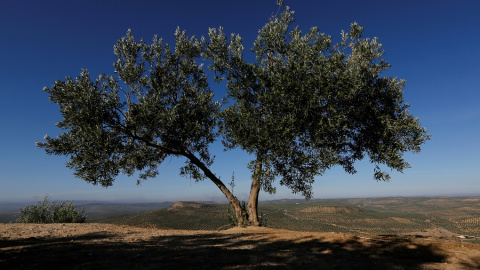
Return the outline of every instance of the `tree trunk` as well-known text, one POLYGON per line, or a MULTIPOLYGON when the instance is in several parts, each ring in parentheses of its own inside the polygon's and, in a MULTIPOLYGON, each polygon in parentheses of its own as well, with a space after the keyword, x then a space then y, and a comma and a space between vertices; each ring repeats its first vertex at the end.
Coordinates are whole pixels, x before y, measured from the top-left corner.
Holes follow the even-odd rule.
MULTIPOLYGON (((193 154, 187 150, 183 155, 186 157, 194 164, 203 171, 206 176, 219 188, 226 197, 234 210, 237 221, 237 227, 241 227, 248 223, 247 217, 247 213, 244 212, 241 205, 239 201, 227 187, 223 183, 219 178, 214 175, 206 165, 193 154)), ((257 199, 258 197, 258 191, 257 193, 257 199)), ((256 203, 255 208, 256 210, 256 203)))
POLYGON ((230 198, 229 200, 230 204, 233 208, 234 210, 237 222, 236 226, 238 227, 242 227, 248 224, 247 215, 247 214, 243 209, 241 206, 240 202, 238 200, 234 195, 231 200, 230 198))
POLYGON ((250 225, 256 226, 260 226, 260 224, 258 216, 258 199, 260 188, 260 180, 259 182, 262 166, 262 162, 257 158, 256 164, 255 166, 254 173, 252 181, 251 189, 248 202, 248 218, 250 225))

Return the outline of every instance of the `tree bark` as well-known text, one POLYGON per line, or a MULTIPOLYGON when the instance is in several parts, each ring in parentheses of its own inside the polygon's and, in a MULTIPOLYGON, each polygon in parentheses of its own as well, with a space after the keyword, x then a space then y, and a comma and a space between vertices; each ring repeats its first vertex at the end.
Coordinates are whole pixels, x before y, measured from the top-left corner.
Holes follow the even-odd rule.
POLYGON ((251 189, 248 202, 248 218, 250 225, 256 226, 260 226, 260 224, 258 216, 258 199, 260 188, 260 181, 259 181, 262 168, 262 162, 257 158, 256 164, 255 166, 254 173, 252 181, 251 189))
MULTIPOLYGON (((239 201, 227 187, 223 183, 219 178, 214 175, 206 165, 193 154, 187 150, 183 155, 189 159, 192 163, 202 170, 207 177, 220 189, 230 203, 234 210, 237 221, 237 227, 241 227, 247 224, 247 213, 244 212, 239 201)), ((258 193, 257 196, 258 199, 258 193)))

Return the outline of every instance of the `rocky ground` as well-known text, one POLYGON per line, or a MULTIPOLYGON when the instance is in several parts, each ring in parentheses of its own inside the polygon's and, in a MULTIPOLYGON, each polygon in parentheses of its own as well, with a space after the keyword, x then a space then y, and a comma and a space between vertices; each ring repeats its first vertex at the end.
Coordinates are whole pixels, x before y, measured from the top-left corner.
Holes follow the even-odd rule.
POLYGON ((439 230, 415 233, 400 237, 357 235, 334 233, 298 232, 265 228, 238 228, 222 231, 191 231, 169 230, 143 228, 105 224, 86 223, 86 224, 0 224, 0 269, 202 269, 480 269, 480 245, 467 243, 439 230))

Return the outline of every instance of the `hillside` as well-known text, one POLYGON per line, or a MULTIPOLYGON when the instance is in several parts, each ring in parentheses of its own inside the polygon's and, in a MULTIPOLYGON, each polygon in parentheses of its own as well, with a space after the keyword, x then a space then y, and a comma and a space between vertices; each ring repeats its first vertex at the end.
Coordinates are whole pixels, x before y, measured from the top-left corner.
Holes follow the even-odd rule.
MULTIPOLYGON (((260 202, 259 211, 263 224, 270 228, 285 229, 296 231, 333 232, 379 235, 402 235, 415 233, 420 236, 424 232, 434 229, 458 236, 463 235, 471 239, 477 238, 477 243, 480 236, 480 196, 471 196, 469 197, 406 197, 346 199, 287 200, 260 202)), ((118 203, 101 203, 97 202, 80 204, 78 206, 85 209, 88 217, 88 222, 95 222, 120 224, 135 226, 171 229, 200 230, 224 230, 231 227, 227 215, 228 205, 202 202, 152 203, 124 204, 118 203)), ((7 223, 13 221, 18 210, 0 210, 0 222, 7 223)))
MULTIPOLYGON (((409 197, 407 198, 334 199, 330 200, 285 200, 260 203, 259 209, 263 224, 270 228, 285 229, 294 231, 333 232, 375 235, 423 235, 428 231, 442 231, 444 236, 464 236, 470 239, 480 238, 480 197, 409 197)), ((227 205, 219 204, 208 204, 192 202, 177 202, 168 208, 152 210, 108 220, 113 224, 170 229, 197 230, 222 230, 230 228, 227 216, 227 205)))
POLYGON ((480 269, 480 197, 419 197, 415 198, 384 198, 317 200, 286 200, 262 202, 260 206, 262 221, 267 227, 247 228, 233 228, 228 224, 227 205, 195 202, 181 202, 157 205, 136 205, 106 204, 90 205, 87 209, 97 217, 97 223, 69 224, 0 224, 0 269, 331 269, 480 269))

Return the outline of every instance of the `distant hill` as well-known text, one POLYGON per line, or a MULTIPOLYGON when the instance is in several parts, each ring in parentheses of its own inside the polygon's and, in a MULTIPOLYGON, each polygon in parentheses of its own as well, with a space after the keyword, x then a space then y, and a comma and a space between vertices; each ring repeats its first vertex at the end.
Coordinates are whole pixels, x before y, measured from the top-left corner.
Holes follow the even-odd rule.
POLYGON ((166 208, 172 205, 172 202, 150 203, 100 203, 95 203, 79 204, 78 207, 84 209, 87 215, 87 222, 106 222, 111 219, 134 214, 139 212, 166 208))
POLYGON ((227 216, 227 204, 209 204, 197 202, 178 202, 166 208, 142 212, 128 216, 110 220, 111 223, 118 224, 145 227, 153 227, 160 228, 192 230, 214 230, 227 229, 231 227, 227 216))

